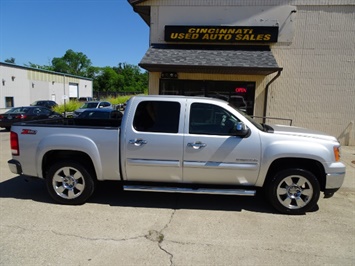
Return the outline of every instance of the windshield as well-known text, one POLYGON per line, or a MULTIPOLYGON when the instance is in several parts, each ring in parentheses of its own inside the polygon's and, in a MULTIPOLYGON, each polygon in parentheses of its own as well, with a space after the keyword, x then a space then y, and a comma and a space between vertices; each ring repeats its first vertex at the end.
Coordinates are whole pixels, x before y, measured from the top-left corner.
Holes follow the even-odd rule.
POLYGON ((96 108, 98 104, 99 103, 93 102, 88 102, 84 104, 79 108, 81 109, 92 108, 96 108))
POLYGON ((239 109, 232 104, 229 104, 229 106, 230 106, 234 109, 239 113, 241 114, 250 122, 256 127, 260 130, 264 131, 264 126, 261 124, 257 122, 251 117, 244 112, 239 109))
POLYGON ((25 107, 15 107, 11 109, 6 112, 7 113, 20 113, 25 112, 29 109, 25 107))

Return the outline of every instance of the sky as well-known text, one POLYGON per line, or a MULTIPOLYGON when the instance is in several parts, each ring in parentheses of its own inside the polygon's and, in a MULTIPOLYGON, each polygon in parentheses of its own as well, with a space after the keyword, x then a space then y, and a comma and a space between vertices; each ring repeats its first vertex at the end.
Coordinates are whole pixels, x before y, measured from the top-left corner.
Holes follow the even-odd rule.
POLYGON ((91 61, 93 66, 101 67, 108 66, 116 66, 120 63, 127 63, 137 66, 149 47, 149 27, 133 9, 127 0, 0 0, 0 61, 4 63, 5 59, 15 58, 15 64, 20 65, 31 63, 41 65, 50 65, 53 57, 63 57, 68 49, 85 54, 91 61))

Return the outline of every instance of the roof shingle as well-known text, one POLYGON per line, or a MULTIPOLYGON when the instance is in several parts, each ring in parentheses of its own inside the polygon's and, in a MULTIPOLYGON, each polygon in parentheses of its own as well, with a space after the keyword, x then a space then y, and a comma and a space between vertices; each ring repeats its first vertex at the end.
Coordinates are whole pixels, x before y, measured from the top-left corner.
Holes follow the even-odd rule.
POLYGON ((146 70, 154 72, 159 71, 178 71, 208 73, 227 73, 256 74, 267 75, 281 70, 268 46, 257 47, 253 46, 248 47, 228 46, 197 46, 199 47, 179 45, 181 46, 159 45, 152 45, 148 50, 142 59, 139 65, 146 70))

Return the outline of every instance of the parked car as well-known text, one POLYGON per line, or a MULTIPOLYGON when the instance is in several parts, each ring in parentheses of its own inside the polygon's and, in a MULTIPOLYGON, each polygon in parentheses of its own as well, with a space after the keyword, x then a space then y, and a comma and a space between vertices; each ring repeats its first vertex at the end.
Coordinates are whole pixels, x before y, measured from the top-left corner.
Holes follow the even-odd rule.
POLYGON ((58 105, 55 101, 49 100, 39 100, 34 102, 30 105, 33 106, 42 106, 47 108, 52 109, 56 106, 58 105))
POLYGON ((73 117, 78 117, 80 114, 81 113, 87 109, 92 108, 104 108, 113 109, 113 107, 111 103, 106 101, 88 101, 90 102, 85 102, 80 108, 74 111, 73 117))
POLYGON ((121 119, 123 115, 121 112, 113 109, 103 108, 100 109, 96 108, 90 108, 83 111, 83 112, 79 114, 77 118, 86 119, 121 119))
POLYGON ((0 114, 0 127, 4 128, 9 131, 13 123, 25 121, 36 120, 56 118, 62 117, 60 114, 53 111, 45 107, 37 106, 25 106, 21 107, 15 107, 2 114, 0 114))

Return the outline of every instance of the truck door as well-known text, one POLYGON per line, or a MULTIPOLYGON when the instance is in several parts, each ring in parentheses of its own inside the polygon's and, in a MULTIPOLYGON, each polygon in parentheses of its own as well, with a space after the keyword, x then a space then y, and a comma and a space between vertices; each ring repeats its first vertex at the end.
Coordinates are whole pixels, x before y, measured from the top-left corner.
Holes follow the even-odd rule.
POLYGON ((182 182, 183 133, 182 135, 183 125, 183 115, 182 108, 185 108, 186 101, 167 101, 166 100, 144 100, 138 103, 134 116, 130 120, 134 122, 130 125, 126 126, 126 136, 124 137, 125 153, 123 158, 126 158, 125 167, 127 180, 132 181, 182 182))
POLYGON ((208 103, 197 103, 188 99, 187 110, 190 110, 187 116, 185 127, 184 149, 183 168, 183 176, 184 182, 196 183, 246 185, 254 185, 257 179, 260 163, 260 155, 261 151, 259 133, 254 131, 248 137, 238 137, 231 134, 233 128, 239 120, 236 115, 219 105, 208 103))

